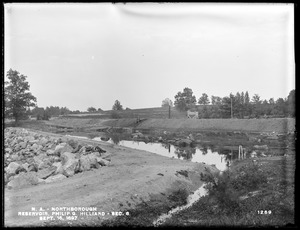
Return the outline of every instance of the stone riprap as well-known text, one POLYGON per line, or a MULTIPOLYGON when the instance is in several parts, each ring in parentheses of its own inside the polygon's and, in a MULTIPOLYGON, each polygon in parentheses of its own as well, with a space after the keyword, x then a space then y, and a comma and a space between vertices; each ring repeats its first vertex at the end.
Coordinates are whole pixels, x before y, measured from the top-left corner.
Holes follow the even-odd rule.
POLYGON ((20 188, 43 183, 50 183, 62 180, 72 176, 75 174, 109 165, 111 161, 109 152, 108 153, 99 146, 95 146, 87 144, 79 144, 77 140, 74 140, 69 137, 56 137, 31 131, 21 128, 6 128, 4 131, 4 172, 5 185, 9 188, 20 188))

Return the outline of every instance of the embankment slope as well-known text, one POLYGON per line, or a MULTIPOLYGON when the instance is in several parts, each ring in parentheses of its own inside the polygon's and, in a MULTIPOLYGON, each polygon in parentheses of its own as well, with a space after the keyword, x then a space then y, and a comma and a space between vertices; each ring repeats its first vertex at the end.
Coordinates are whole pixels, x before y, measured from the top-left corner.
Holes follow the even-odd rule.
POLYGON ((273 119, 149 119, 141 123, 138 128, 144 129, 142 128, 159 129, 160 128, 173 129, 203 130, 237 131, 256 132, 274 132, 281 133, 290 132, 294 131, 295 127, 295 119, 289 118, 275 118, 273 119))
POLYGON ((47 122, 48 125, 58 125, 67 127, 80 128, 87 128, 108 127, 119 127, 123 128, 128 127, 134 127, 140 129, 155 129, 178 130, 188 130, 211 131, 231 131, 254 132, 275 132, 280 133, 293 132, 295 129, 295 118, 283 118, 261 119, 147 119, 137 124, 135 119, 125 119, 127 118, 119 119, 74 119, 68 118, 66 119, 57 119, 47 122))

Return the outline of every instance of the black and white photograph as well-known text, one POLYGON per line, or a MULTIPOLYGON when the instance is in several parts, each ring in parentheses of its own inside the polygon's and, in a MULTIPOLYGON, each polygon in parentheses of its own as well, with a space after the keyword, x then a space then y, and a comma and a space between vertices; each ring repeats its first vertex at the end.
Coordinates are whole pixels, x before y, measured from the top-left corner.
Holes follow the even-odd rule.
POLYGON ((295 216, 296 129, 295 88, 295 3, 216 3, 4 3, 3 42, 2 133, 2 155, 3 227, 11 227, 297 227, 295 216))

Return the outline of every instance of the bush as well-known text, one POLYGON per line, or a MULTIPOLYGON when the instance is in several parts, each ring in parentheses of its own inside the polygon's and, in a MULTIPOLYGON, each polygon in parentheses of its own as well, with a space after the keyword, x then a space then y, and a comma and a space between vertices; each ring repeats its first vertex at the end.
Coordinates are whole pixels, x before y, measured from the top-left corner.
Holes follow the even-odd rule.
POLYGON ((121 118, 121 117, 119 113, 115 111, 112 111, 110 115, 111 118, 113 119, 117 119, 121 118))
POLYGON ((181 205, 183 205, 187 204, 187 198, 189 194, 188 194, 187 190, 183 189, 179 189, 175 191, 170 195, 169 194, 168 199, 173 202, 178 203, 181 205))
POLYGON ((240 210, 240 207, 238 198, 239 196, 238 191, 235 191, 231 186, 231 176, 230 172, 226 171, 222 174, 218 173, 212 174, 208 169, 206 174, 201 174, 201 180, 207 183, 206 184, 205 188, 207 189, 209 195, 215 198, 219 206, 225 213, 229 212, 230 213, 237 212, 237 214, 240 210))
POLYGON ((267 183, 267 177, 263 172, 257 164, 251 163, 252 164, 242 166, 237 170, 233 172, 231 171, 226 171, 221 174, 217 173, 213 174, 207 169, 205 174, 201 174, 201 180, 207 183, 205 187, 207 189, 210 196, 214 197, 220 208, 226 213, 240 213, 242 207, 240 203, 239 197, 246 192, 249 192, 260 187, 261 184, 267 183))
POLYGON ((245 190, 247 191, 256 189, 261 185, 265 183, 267 183, 267 177, 257 164, 251 163, 252 164, 242 166, 242 167, 238 169, 235 173, 237 176, 234 177, 230 182, 234 189, 239 190, 245 190))

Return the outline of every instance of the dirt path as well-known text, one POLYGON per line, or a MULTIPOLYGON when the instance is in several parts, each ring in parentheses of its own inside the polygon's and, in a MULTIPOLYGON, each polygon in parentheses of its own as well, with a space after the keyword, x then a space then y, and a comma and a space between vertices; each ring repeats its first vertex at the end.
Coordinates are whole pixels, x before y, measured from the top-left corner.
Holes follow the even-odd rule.
MULTIPOLYGON (((100 219, 96 216, 91 217, 79 216, 77 220, 69 223, 69 225, 76 225, 81 223, 85 223, 89 225, 97 224, 105 219, 112 218, 111 212, 116 211, 122 211, 134 206, 144 200, 148 200, 150 194, 166 193, 167 189, 172 190, 185 187, 191 192, 196 190, 202 184, 199 175, 204 169, 204 167, 215 169, 207 165, 168 158, 148 152, 135 150, 129 148, 96 142, 77 139, 83 142, 96 143, 112 154, 111 160, 112 164, 107 167, 103 167, 99 169, 77 174, 65 180, 49 184, 41 184, 26 188, 11 190, 5 188, 5 226, 37 226, 44 225, 45 220, 41 220, 36 216, 32 217, 28 216, 18 216, 18 212, 29 212, 33 208, 40 209, 40 207, 47 211, 51 214, 51 207, 97 207, 97 212, 105 212, 106 216, 101 216, 100 219), (176 175, 176 171, 185 170, 190 171, 189 177, 185 177, 179 174, 176 175)), ((47 133, 50 135, 58 135, 47 133)))

